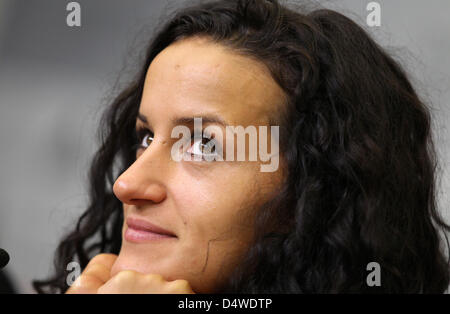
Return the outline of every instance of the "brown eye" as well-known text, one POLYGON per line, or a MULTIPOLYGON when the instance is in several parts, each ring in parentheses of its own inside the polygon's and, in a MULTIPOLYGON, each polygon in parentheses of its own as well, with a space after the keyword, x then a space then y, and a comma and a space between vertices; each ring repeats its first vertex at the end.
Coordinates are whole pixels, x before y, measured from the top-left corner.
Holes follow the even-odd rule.
POLYGON ((141 145, 139 145, 143 148, 146 148, 151 144, 153 140, 153 137, 148 131, 145 136, 143 138, 141 142, 141 145))
POLYGON ((139 128, 136 130, 135 139, 135 143, 134 150, 145 149, 152 143, 154 137, 153 133, 149 130, 145 128, 139 128))

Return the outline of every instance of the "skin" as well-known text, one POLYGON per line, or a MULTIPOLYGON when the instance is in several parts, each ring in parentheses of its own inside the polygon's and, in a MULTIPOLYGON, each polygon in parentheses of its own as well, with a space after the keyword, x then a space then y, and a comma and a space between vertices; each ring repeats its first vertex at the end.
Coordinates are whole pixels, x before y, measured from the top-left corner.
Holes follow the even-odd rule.
MULTIPOLYGON (((179 138, 170 138, 174 125, 171 120, 178 117, 200 117, 211 114, 218 116, 230 126, 268 126, 270 131, 269 118, 275 118, 284 100, 284 94, 261 63, 237 54, 202 37, 193 37, 174 43, 161 52, 153 61, 148 70, 139 112, 147 118, 148 126, 138 119, 136 125, 153 131, 154 136, 150 146, 137 150, 137 159, 116 181, 113 188, 114 193, 123 203, 125 221, 123 228, 123 235, 127 228, 126 218, 130 216, 138 217, 175 233, 176 237, 168 239, 138 243, 123 240, 120 255, 104 254, 96 256, 89 264, 69 293, 138 293, 211 293, 219 291, 222 285, 240 259, 252 240, 252 220, 262 203, 270 199, 280 186, 283 178, 282 167, 274 172, 260 172, 260 162, 240 161, 175 161, 171 159, 171 146, 179 138)), ((226 135, 224 126, 212 124, 221 129, 226 135)), ((187 125, 193 133, 193 124, 187 125)), ((203 128, 211 124, 203 123, 203 128)))

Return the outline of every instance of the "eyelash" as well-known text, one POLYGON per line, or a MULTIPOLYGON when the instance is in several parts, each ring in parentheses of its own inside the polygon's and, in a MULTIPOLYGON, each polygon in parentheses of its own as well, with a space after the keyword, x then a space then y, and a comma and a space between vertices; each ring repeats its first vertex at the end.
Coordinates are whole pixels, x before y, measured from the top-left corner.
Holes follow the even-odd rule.
MULTIPOLYGON (((136 151, 139 149, 145 149, 148 148, 144 146, 143 147, 142 142, 147 135, 149 135, 153 142, 154 134, 149 129, 142 127, 138 127, 136 130, 135 137, 136 135, 136 141, 134 145, 133 146, 133 150, 136 151)), ((203 131, 202 132, 202 140, 207 139, 209 144, 209 142, 214 140, 214 135, 209 134, 203 131)), ((191 137, 191 142, 194 138, 194 133, 191 137)), ((195 154, 190 153, 193 157, 195 154)), ((202 155, 206 157, 207 154, 202 155)), ((217 146, 213 148, 217 149, 217 146)), ((191 147, 194 145, 193 143, 191 147)), ((151 145, 151 142, 150 144, 147 145, 151 145)))

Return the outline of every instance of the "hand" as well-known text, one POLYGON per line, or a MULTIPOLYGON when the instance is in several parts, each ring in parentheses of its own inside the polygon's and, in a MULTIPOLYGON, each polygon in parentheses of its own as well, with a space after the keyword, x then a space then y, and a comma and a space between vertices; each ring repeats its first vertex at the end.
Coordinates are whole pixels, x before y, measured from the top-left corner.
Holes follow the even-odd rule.
POLYGON ((110 270, 114 263, 117 258, 117 255, 111 254, 100 254, 92 258, 81 275, 77 279, 67 291, 66 294, 95 294, 100 287, 106 282, 110 279, 110 270))
POLYGON ((102 294, 194 294, 193 290, 192 290, 188 281, 179 279, 180 280, 166 281, 160 274, 144 274, 130 270, 125 270, 118 273, 106 282, 105 284, 98 288, 97 293, 102 294))

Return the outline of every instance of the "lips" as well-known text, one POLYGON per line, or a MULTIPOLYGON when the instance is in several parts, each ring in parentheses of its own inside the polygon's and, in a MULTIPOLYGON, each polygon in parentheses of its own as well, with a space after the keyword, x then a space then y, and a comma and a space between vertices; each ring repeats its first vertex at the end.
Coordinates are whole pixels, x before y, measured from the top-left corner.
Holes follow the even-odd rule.
POLYGON ((127 228, 124 235, 126 241, 135 242, 142 242, 160 240, 177 238, 177 236, 172 232, 149 222, 138 218, 130 217, 126 219, 127 228))

